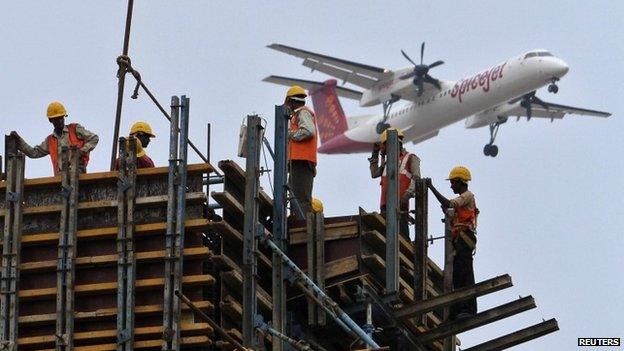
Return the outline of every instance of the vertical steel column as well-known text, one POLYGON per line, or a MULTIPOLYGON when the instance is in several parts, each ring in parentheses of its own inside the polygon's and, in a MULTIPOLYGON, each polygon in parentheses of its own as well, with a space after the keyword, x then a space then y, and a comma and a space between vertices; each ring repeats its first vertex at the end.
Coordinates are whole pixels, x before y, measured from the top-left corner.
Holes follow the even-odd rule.
MULTIPOLYGON (((448 208, 445 213, 445 217, 444 221, 445 225, 444 269, 443 274, 443 292, 446 293, 453 291, 453 269, 454 251, 451 232, 452 220, 454 216, 454 208, 448 208)), ((455 336, 451 336, 444 339, 444 344, 443 351, 454 351, 456 348, 456 343, 455 336)), ((444 321, 449 321, 450 307, 446 307, 444 310, 444 321)))
MULTIPOLYGON (((414 247, 415 251, 414 256, 414 289, 415 301, 422 301, 427 299, 426 283, 427 279, 428 253, 427 247, 428 227, 428 190, 425 179, 421 179, 416 182, 415 208, 415 236, 414 247)), ((421 315, 420 323, 425 324, 425 318, 421 315)))
MULTIPOLYGON (((325 255, 325 234, 324 217, 323 213, 315 213, 315 224, 316 232, 315 230, 316 248, 316 270, 315 274, 316 278, 316 283, 321 290, 325 290, 325 278, 326 274, 325 255)), ((320 326, 326 326, 326 316, 323 308, 319 307, 317 311, 317 324, 320 326)))
POLYGON ((262 128, 259 116, 247 116, 247 145, 245 179, 245 202, 243 250, 243 344, 246 347, 253 348, 257 347, 259 343, 255 329, 255 319, 257 312, 257 243, 257 234, 263 229, 258 221, 259 215, 259 179, 260 151, 262 136, 262 128))
POLYGON ((133 351, 134 325, 134 301, 135 279, 136 275, 133 237, 134 225, 134 213, 136 166, 136 147, 137 139, 132 136, 128 139, 120 138, 119 143, 118 205, 118 233, 117 238, 118 272, 117 319, 117 351, 133 351))
MULTIPOLYGON (((176 199, 177 200, 176 211, 176 230, 174 240, 173 272, 174 276, 173 283, 173 291, 182 291, 184 249, 186 206, 187 164, 188 148, 188 135, 190 108, 190 99, 183 95, 181 99, 180 131, 179 142, 178 184, 176 199)), ((181 305, 179 299, 173 299, 173 324, 174 336, 172 342, 172 349, 178 351, 181 347, 180 342, 181 320, 181 305)))
MULTIPOLYGON (((310 212, 306 214, 306 239, 307 263, 306 263, 308 275, 318 284, 316 277, 316 233, 315 212, 310 212)), ((307 308, 308 322, 310 326, 316 325, 316 315, 317 307, 312 299, 308 298, 307 308)))
MULTIPOLYGON (((287 252, 288 247, 287 226, 287 195, 288 191, 287 166, 287 143, 288 125, 289 117, 283 105, 275 105, 274 155, 273 178, 274 184, 273 205, 273 226, 272 231, 276 244, 282 251, 287 252)), ((278 254, 272 254, 272 301, 273 305, 272 318, 272 325, 278 332, 286 333, 286 288, 284 284, 285 274, 285 269, 278 254)), ((282 351, 286 348, 284 342, 275 340, 272 347, 276 351, 282 351)))
POLYGON ((387 129, 388 136, 386 144, 386 151, 387 155, 386 162, 386 171, 388 182, 386 200, 386 293, 389 294, 397 292, 399 287, 399 217, 401 210, 399 204, 399 176, 398 172, 399 164, 399 144, 398 133, 396 129, 387 129))
POLYGON ((74 287, 77 225, 78 191, 78 150, 74 147, 69 148, 63 147, 61 152, 62 162, 61 174, 62 192, 64 205, 62 210, 59 237, 57 272, 57 285, 56 308, 57 319, 56 324, 56 351, 73 350, 74 308, 74 287))
POLYGON ((164 294, 163 323, 163 350, 171 350, 171 343, 173 335, 173 302, 174 298, 173 281, 173 274, 174 240, 176 225, 176 208, 177 204, 176 197, 176 187, 178 183, 178 135, 179 113, 180 106, 178 97, 174 95, 171 99, 171 118, 170 129, 169 152, 168 194, 167 215, 167 222, 165 240, 165 270, 164 275, 165 279, 164 294))
POLYGON ((8 162, 6 172, 6 193, 4 231, 2 254, 0 285, 0 349, 11 351, 17 350, 18 328, 19 300, 20 257, 22 226, 22 205, 24 182, 24 173, 25 163, 24 156, 16 152, 15 154, 6 154, 8 162))

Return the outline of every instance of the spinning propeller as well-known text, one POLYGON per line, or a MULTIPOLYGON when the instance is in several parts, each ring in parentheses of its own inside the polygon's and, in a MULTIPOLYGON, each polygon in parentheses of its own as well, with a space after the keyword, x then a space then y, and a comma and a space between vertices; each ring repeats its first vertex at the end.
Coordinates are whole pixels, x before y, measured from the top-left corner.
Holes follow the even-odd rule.
POLYGON ((423 60, 425 43, 423 42, 421 46, 421 57, 420 64, 416 64, 402 49, 401 52, 408 61, 414 65, 413 71, 400 77, 400 79, 408 79, 413 77, 413 84, 418 87, 418 96, 421 96, 423 92, 423 87, 424 83, 429 83, 433 85, 438 89, 441 89, 440 83, 438 79, 431 77, 428 73, 430 69, 438 66, 443 64, 444 62, 440 60, 428 65, 427 64, 423 64, 423 60))

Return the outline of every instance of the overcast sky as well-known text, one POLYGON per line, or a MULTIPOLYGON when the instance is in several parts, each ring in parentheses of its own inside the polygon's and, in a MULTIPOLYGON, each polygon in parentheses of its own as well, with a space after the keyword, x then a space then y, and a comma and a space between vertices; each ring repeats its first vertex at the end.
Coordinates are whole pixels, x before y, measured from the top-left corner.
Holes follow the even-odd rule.
MULTIPOLYGON (((384 1, 244 2, 136 0, 130 48, 133 65, 165 107, 174 93, 191 97, 191 137, 204 150, 207 122, 213 123, 213 160, 236 158, 238 127, 246 114, 257 113, 266 118, 271 132, 274 105, 282 102, 285 88, 260 81, 271 74, 321 80, 328 76, 311 72, 297 59, 264 47, 275 42, 394 70, 408 66, 399 49, 417 58, 421 41, 426 41, 425 62, 442 59, 446 63, 431 72, 436 78, 454 80, 467 76, 508 58, 536 48, 545 48, 571 65, 557 96, 540 89, 537 95, 548 101, 613 112, 610 119, 573 116, 552 123, 544 120, 512 121, 502 126, 497 141, 500 151, 497 159, 483 157, 482 148, 489 138, 487 129, 465 130, 462 122, 442 130, 437 138, 407 148, 422 158, 422 172, 450 197, 451 191, 443 181, 451 167, 462 163, 471 169, 474 181, 470 184, 481 210, 475 266, 477 281, 509 272, 515 287, 478 300, 481 310, 532 294, 539 308, 460 336, 465 348, 556 316, 562 331, 520 346, 516 350, 575 350, 578 337, 624 337, 622 204, 623 98, 622 80, 624 4, 620 1, 515 1, 449 2, 384 1)), ((76 121, 100 135, 100 143, 91 156, 90 171, 107 170, 110 156, 117 87, 115 58, 121 53, 126 1, 23 1, 4 1, 0 33, 0 71, 4 134, 17 129, 32 145, 40 142, 52 131, 44 112, 49 101, 61 100, 70 112, 69 122, 76 121)), ((327 215, 356 214, 358 206, 374 211, 378 206, 379 182, 370 179, 365 154, 345 156, 320 156, 314 194, 324 201, 327 215)), ((158 135, 147 151, 158 165, 166 166, 168 125, 143 92, 136 101, 129 98, 134 81, 127 79, 121 132, 125 134, 134 120, 149 120, 158 135)), ((50 175, 49 158, 27 162, 27 177, 50 175)), ((381 107, 359 108, 355 102, 342 101, 347 115, 381 113, 381 107)), ((431 195, 430 234, 443 232, 437 205, 431 195)), ((433 257, 440 263, 442 244, 438 242, 430 248, 433 257)))

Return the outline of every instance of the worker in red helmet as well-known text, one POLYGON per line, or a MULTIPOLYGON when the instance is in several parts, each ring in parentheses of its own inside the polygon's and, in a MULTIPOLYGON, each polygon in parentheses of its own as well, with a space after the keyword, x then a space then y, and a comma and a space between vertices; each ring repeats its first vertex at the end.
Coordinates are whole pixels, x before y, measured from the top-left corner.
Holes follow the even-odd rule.
POLYGON ((285 102, 285 106, 291 111, 291 115, 288 133, 288 153, 289 179, 290 187, 305 216, 312 211, 312 194, 314 178, 316 174, 317 154, 317 131, 315 121, 315 115, 313 111, 305 105, 307 95, 305 91, 302 87, 295 85, 290 88, 287 92, 285 102))
MULTIPOLYGON (((473 255, 476 249, 476 232, 478 211, 474 194, 468 188, 468 182, 472 180, 470 171, 465 166, 457 166, 452 169, 448 178, 452 191, 459 196, 449 200, 435 188, 429 179, 426 184, 441 204, 443 210, 452 209, 451 220, 451 233, 453 246, 455 252, 453 262, 453 290, 474 285, 473 255)), ((475 297, 453 304, 450 310, 450 320, 469 317, 477 314, 477 305, 476 298, 475 297)))

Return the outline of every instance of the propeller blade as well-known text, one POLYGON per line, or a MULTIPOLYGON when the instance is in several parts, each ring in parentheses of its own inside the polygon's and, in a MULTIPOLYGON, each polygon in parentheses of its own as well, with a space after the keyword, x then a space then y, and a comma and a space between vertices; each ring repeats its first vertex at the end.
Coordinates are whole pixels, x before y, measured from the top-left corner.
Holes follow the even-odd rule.
POLYGON ((402 80, 410 78, 415 76, 416 74, 417 73, 413 71, 411 72, 406 74, 399 77, 399 79, 403 79, 402 80))
POLYGON ((530 120, 532 116, 532 111, 530 101, 526 106, 527 117, 527 121, 531 121, 530 120))
POLYGON ((414 65, 416 65, 416 63, 414 63, 414 62, 402 49, 401 51, 402 55, 411 63, 414 65))
POLYGON ((439 80, 432 77, 428 74, 424 77, 424 81, 433 85, 439 90, 441 89, 441 86, 439 80))
POLYGON ((423 42, 421 46, 421 59, 420 63, 421 65, 423 64, 423 60, 424 52, 425 42, 423 42))
POLYGON ((415 86, 416 84, 418 88, 418 92, 417 95, 420 96, 423 94, 424 88, 424 79, 418 79, 418 78, 414 80, 415 86))
POLYGON ((430 69, 440 65, 444 64, 444 61, 439 60, 429 65, 429 67, 430 69))

